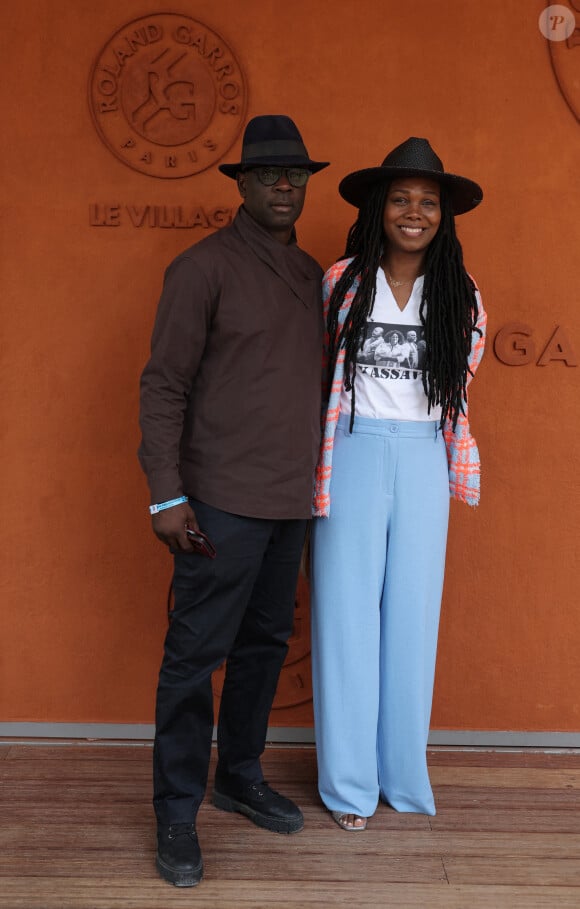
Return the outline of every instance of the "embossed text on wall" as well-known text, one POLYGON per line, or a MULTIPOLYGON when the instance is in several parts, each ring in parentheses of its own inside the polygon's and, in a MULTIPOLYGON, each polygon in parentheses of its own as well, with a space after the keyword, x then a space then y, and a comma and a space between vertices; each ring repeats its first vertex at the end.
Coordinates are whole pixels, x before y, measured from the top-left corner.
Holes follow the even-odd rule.
POLYGON ((512 322, 503 326, 496 334, 494 340, 494 353, 498 360, 509 366, 520 366, 534 363, 538 366, 546 366, 554 362, 562 363, 569 367, 576 367, 578 363, 578 358, 566 332, 562 326, 556 326, 548 338, 542 344, 539 351, 535 340, 533 328, 525 323, 512 322))
POLYGON ((219 160, 233 144, 244 121, 246 108, 246 88, 242 71, 231 49, 215 31, 188 16, 166 13, 157 13, 132 21, 117 31, 101 51, 92 69, 89 88, 89 102, 94 123, 105 144, 124 163, 142 173, 161 178, 182 178, 201 172, 219 160))
POLYGON ((89 205, 89 226, 94 227, 118 227, 125 223, 136 228, 146 227, 155 228, 171 228, 184 229, 201 228, 205 230, 221 228, 231 223, 234 213, 231 207, 224 206, 178 205, 157 205, 153 204, 123 205, 116 203, 95 202, 89 205))

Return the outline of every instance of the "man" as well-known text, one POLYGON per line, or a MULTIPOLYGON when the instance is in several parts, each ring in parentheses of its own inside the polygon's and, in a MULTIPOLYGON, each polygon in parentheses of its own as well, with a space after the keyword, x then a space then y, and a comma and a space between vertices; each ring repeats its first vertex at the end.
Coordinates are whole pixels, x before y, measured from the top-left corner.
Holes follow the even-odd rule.
POLYGON ((403 346, 405 351, 405 356, 406 364, 411 368, 417 368, 418 364, 417 334, 415 330, 409 330, 406 334, 406 342, 403 346))
POLYGON ((376 326, 373 330, 371 335, 366 339, 363 345, 361 355, 357 358, 358 362, 362 362, 370 364, 375 364, 374 354, 376 349, 383 341, 384 328, 376 326))
POLYGON ((424 336, 424 330, 421 330, 421 336, 417 343, 417 367, 422 370, 426 352, 426 342, 424 336))
POLYGON ((206 791, 213 725, 211 673, 227 658, 218 724, 218 762, 212 803, 223 810, 240 812, 265 829, 292 834, 304 826, 299 807, 271 789, 263 779, 260 763, 272 703, 292 628, 297 573, 311 506, 312 483, 320 436, 320 375, 322 324, 319 265, 296 245, 294 225, 302 211, 308 177, 328 165, 310 160, 297 127, 287 116, 256 116, 246 127, 240 164, 220 165, 220 171, 237 182, 243 202, 232 224, 182 253, 167 269, 152 340, 152 353, 141 380, 141 442, 139 457, 150 486, 154 532, 174 555, 174 608, 166 638, 157 694, 154 758, 154 802, 158 827, 157 867, 162 877, 177 886, 195 886, 202 878, 203 864, 195 826, 197 811, 206 791))

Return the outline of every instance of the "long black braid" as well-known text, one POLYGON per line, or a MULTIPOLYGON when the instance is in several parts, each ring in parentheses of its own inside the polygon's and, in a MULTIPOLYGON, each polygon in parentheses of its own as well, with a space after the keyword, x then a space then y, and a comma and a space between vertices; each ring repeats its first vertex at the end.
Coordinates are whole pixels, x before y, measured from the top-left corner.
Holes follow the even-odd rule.
MULTIPOLYGON (((424 283, 419 313, 424 332, 426 348, 422 379, 429 412, 434 405, 442 407, 441 427, 448 418, 455 429, 459 415, 463 412, 469 371, 468 360, 478 312, 474 283, 465 270, 461 245, 456 234, 453 213, 445 191, 441 186, 441 220, 439 228, 426 253, 424 264, 424 283)), ((329 378, 333 376, 339 351, 345 349, 344 381, 346 390, 351 392, 350 432, 354 425, 356 361, 374 303, 377 273, 384 250, 383 214, 389 184, 378 184, 369 194, 348 234, 344 258, 353 257, 335 286, 330 298, 327 320, 329 339, 329 378), (344 324, 339 330, 339 313, 347 293, 358 278, 359 284, 344 324)))

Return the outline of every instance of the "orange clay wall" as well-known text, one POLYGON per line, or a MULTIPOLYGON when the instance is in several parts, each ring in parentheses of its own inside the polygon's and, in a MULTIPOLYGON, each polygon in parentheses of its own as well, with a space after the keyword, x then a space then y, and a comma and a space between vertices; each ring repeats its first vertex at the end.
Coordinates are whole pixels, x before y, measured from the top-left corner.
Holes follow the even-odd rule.
MULTIPOLYGON (((337 194, 337 183, 348 171, 380 163, 385 153, 410 135, 429 137, 448 169, 480 181, 486 193, 481 207, 458 222, 468 269, 476 276, 489 312, 489 346, 471 395, 472 426, 483 455, 482 503, 476 510, 453 504, 432 726, 440 729, 570 731, 580 729, 579 512, 580 2, 565 2, 579 29, 564 41, 546 41, 539 29, 543 0, 293 0, 287 7, 267 0, 26 0, 3 7, 0 722, 150 723, 166 618, 170 557, 152 536, 146 484, 136 461, 138 378, 148 354, 148 343, 165 265, 181 250, 228 220, 238 203, 236 185, 217 170, 218 162, 239 160, 243 122, 259 113, 289 113, 302 131, 311 156, 333 164, 310 183, 305 213, 298 225, 301 244, 327 267, 341 252, 355 212, 337 194), (143 28, 148 42, 161 46, 181 12, 181 46, 192 56, 205 130, 195 141, 179 132, 166 146, 141 142, 145 116, 133 131, 127 121, 131 99, 122 83, 144 45, 124 43, 127 30, 143 28), (232 62, 218 81, 219 59, 209 45, 222 47, 221 62, 232 62), (102 67, 90 89, 92 66, 102 67)), ((311 724, 307 590, 301 587, 290 662, 286 668, 271 723, 283 726, 311 724)))

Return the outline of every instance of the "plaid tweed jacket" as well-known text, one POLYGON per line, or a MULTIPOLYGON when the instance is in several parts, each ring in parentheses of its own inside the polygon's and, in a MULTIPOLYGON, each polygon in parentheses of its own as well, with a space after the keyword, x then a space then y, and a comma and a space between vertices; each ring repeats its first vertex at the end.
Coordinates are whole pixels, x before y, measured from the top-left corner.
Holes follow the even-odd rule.
MULTIPOLYGON (((456 429, 452 430, 451 421, 446 421, 443 430, 448 455, 450 496, 473 506, 478 505, 480 494, 480 460, 476 442, 469 430, 467 403, 464 404, 465 412, 459 415, 456 429)), ((323 416, 322 442, 318 463, 316 468, 313 507, 313 516, 328 516, 330 512, 330 497, 329 492, 332 469, 334 438, 340 410, 340 396, 343 383, 345 351, 340 349, 330 389, 327 408, 323 416)), ((481 331, 481 336, 477 331, 473 331, 472 344, 469 360, 469 370, 474 374, 483 356, 487 316, 480 302, 476 328, 481 331)), ((323 300, 325 321, 328 311, 329 299, 336 283, 351 259, 343 259, 334 264, 325 274, 323 284, 323 300)), ((343 325, 353 300, 358 285, 356 281, 345 297, 339 316, 339 328, 343 325)), ((327 364, 328 336, 326 334, 322 374, 326 376, 327 364)), ((468 384, 473 376, 468 374, 468 384)))

